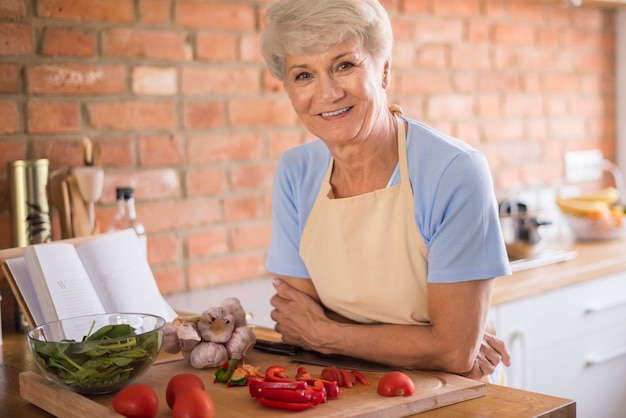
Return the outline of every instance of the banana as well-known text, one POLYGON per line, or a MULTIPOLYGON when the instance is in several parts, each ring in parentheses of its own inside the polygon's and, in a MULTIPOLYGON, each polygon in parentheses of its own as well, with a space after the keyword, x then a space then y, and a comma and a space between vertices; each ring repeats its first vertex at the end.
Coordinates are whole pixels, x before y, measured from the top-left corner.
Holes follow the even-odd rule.
POLYGON ((597 201, 604 202, 610 205, 616 204, 620 198, 620 193, 618 189, 614 187, 607 187, 597 192, 585 194, 575 198, 579 200, 592 201, 597 201))
POLYGON ((589 200, 578 198, 569 198, 565 199, 561 198, 557 198, 557 204, 563 213, 578 216, 595 216, 599 217, 604 216, 610 213, 610 204, 604 201, 596 200, 589 200))

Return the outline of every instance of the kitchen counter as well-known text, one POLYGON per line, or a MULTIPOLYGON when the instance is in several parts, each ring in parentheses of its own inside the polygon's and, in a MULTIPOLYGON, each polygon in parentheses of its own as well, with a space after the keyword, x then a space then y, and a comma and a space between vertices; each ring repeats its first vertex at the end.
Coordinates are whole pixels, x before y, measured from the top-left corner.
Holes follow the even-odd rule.
MULTIPOLYGON (((575 402, 565 399, 494 385, 487 384, 486 395, 481 397, 424 412, 413 416, 423 418, 486 417, 500 417, 505 416, 509 418, 536 417, 572 418, 576 416, 576 407, 575 402)), ((24 334, 7 333, 4 337, 4 343, 2 347, 2 362, 0 366, 0 416, 50 417, 51 415, 21 398, 19 392, 19 372, 27 370, 36 370, 36 366, 28 350, 24 334)), ((277 358, 276 364, 282 364, 288 360, 277 356, 272 356, 277 358)), ((219 404, 220 400, 215 398, 215 402, 219 404)))
POLYGON ((612 240, 603 242, 577 242, 569 249, 577 253, 574 259, 531 269, 516 272, 511 276, 501 277, 496 280, 492 297, 492 305, 496 305, 535 295, 591 280, 614 273, 626 270, 626 240, 612 240))

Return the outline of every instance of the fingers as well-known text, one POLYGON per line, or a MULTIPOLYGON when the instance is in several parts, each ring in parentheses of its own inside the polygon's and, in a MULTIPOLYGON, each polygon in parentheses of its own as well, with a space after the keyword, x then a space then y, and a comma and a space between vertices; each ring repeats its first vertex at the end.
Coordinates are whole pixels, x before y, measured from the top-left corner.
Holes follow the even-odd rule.
POLYGON ((491 348, 497 352, 502 362, 505 366, 509 367, 511 363, 511 356, 506 345, 505 341, 501 339, 494 335, 485 332, 484 337, 484 341, 488 343, 491 348))

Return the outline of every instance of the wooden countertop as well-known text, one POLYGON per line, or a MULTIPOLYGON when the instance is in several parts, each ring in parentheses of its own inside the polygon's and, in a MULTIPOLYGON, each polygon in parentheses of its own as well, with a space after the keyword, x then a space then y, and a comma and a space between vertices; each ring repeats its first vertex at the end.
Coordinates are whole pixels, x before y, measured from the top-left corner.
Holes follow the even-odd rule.
POLYGON ((626 240, 612 240, 603 242, 580 242, 573 245, 569 250, 576 251, 577 255, 575 259, 517 272, 510 276, 497 278, 492 297, 492 306, 531 296, 615 273, 626 271, 626 240))
MULTIPOLYGON (((567 418, 576 416, 576 406, 574 401, 500 386, 487 384, 486 395, 478 398, 435 409, 415 415, 416 417, 441 418, 501 417, 505 416, 511 418, 542 417, 567 418)), ((29 352, 24 334, 9 333, 4 335, 4 343, 2 347, 2 362, 0 366, 0 416, 50 417, 51 415, 21 398, 19 392, 19 373, 26 370, 37 371, 36 365, 29 352)))

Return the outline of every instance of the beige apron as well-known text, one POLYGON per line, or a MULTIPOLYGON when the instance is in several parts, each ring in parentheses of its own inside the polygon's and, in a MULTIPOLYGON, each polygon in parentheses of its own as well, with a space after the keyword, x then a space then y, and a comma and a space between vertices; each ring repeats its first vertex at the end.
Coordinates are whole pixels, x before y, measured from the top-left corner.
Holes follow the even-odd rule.
POLYGON ((409 179, 404 122, 396 116, 398 127, 398 150, 401 180, 399 184, 372 192, 348 198, 333 199, 330 179, 334 162, 332 158, 301 238, 300 255, 304 261, 323 304, 328 308, 350 319, 362 323, 429 324, 427 296, 427 249, 415 223, 413 194, 409 179))

